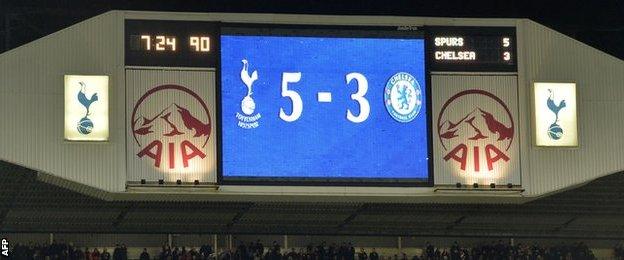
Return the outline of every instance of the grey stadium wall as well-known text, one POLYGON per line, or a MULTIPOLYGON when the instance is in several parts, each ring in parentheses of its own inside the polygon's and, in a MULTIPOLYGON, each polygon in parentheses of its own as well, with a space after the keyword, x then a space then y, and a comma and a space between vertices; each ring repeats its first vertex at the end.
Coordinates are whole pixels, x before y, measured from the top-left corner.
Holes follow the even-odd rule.
MULTIPOLYGON (((624 62, 531 21, 523 19, 485 19, 365 16, 336 16, 206 13, 183 13, 112 11, 87 20, 0 55, 0 132, 0 159, 40 171, 43 175, 110 193, 118 194, 117 198, 130 199, 147 197, 136 197, 126 189, 127 164, 126 96, 127 91, 124 58, 124 19, 189 20, 243 23, 393 26, 509 26, 517 28, 517 56, 518 67, 517 76, 518 165, 518 182, 524 191, 512 194, 480 193, 447 194, 436 191, 438 185, 452 185, 458 180, 445 171, 434 172, 435 187, 354 187, 222 186, 217 190, 175 190, 191 197, 201 194, 202 199, 244 200, 249 199, 309 200, 338 201, 369 200, 381 202, 445 202, 452 201, 497 202, 520 202, 586 182, 624 169, 624 160, 618 152, 624 145, 621 118, 624 111, 624 62), (66 74, 89 75, 109 75, 110 138, 108 142, 91 144, 66 142, 63 138, 63 78, 66 74), (532 131, 532 86, 534 82, 576 82, 578 91, 579 146, 575 148, 544 148, 534 146, 532 131)), ((165 197, 169 190, 152 190, 165 197)))

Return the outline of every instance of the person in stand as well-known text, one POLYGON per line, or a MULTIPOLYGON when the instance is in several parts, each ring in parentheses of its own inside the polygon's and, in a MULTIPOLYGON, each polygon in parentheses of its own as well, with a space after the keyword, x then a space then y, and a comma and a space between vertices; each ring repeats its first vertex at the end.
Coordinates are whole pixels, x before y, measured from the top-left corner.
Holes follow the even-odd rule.
POLYGON ((261 243, 259 239, 256 242, 256 250, 260 255, 264 255, 264 249, 265 251, 263 244, 261 243))
POLYGON ((116 260, 120 260, 121 258, 121 248, 119 244, 116 244, 114 249, 113 252, 113 259, 116 260))
POLYGON ((89 248, 85 248, 84 255, 85 253, 85 259, 88 260, 92 260, 92 255, 90 251, 89 252, 89 248))
POLYGON ((208 259, 213 252, 213 251, 212 247, 208 244, 206 244, 202 246, 201 247, 199 252, 201 259, 208 259))
POLYGON ((171 259, 174 260, 179 260, 179 249, 178 247, 174 247, 174 248, 171 254, 171 259))
POLYGON ((339 246, 336 245, 335 253, 336 257, 336 259, 341 260, 345 259, 346 260, 347 254, 347 250, 346 243, 344 242, 339 246))
POLYGON ((93 252, 91 254, 92 257, 90 258, 93 260, 100 260, 100 253, 98 249, 96 248, 94 248, 93 252))
POLYGON ((75 254, 76 249, 73 243, 74 242, 70 242, 67 246, 67 253, 68 259, 75 259, 75 254))
POLYGON ((186 256, 187 252, 186 248, 187 247, 183 246, 181 251, 179 255, 179 259, 182 260, 187 260, 186 256))
POLYGON ((312 243, 308 243, 308 245, 306 247, 306 253, 308 254, 310 254, 314 251, 314 247, 312 243))
POLYGON ((367 253, 366 253, 364 248, 360 248, 360 252, 358 254, 358 260, 368 260, 368 256, 367 253))
POLYGON ((332 243, 329 247, 328 251, 328 256, 330 259, 334 259, 337 255, 337 247, 336 243, 332 243))
POLYGON ((372 250, 370 254, 370 260, 379 260, 379 256, 375 249, 376 248, 372 248, 372 250))
POLYGON ((459 259, 460 255, 460 247, 457 241, 454 241, 454 242, 450 249, 450 258, 453 259, 459 259))
POLYGON ((111 258, 110 252, 109 254, 106 248, 104 248, 102 253, 101 254, 100 259, 103 260, 110 260, 111 258))
POLYGON ((68 257, 69 252, 68 250, 68 246, 65 242, 61 240, 61 241, 58 245, 58 255, 59 259, 67 259, 68 257))
POLYGON ((219 255, 217 259, 222 260, 230 260, 232 255, 230 251, 230 249, 225 249, 227 250, 223 250, 223 252, 219 255))
POLYGON ((297 252, 296 253, 295 248, 291 248, 291 251, 284 256, 285 260, 296 260, 298 259, 297 252))
POLYGON ((277 242, 278 241, 273 241, 272 250, 274 253, 279 254, 280 252, 281 247, 280 246, 277 242))
POLYGON ((195 250, 195 248, 191 248, 189 252, 193 260, 194 259, 201 259, 199 254, 198 251, 195 250))
POLYGON ((248 258, 253 258, 253 257, 255 254, 257 249, 255 244, 252 240, 252 242, 249 242, 248 246, 247 244, 247 250, 248 258))
POLYGON ((160 254, 160 258, 161 260, 165 260, 170 259, 171 255, 171 250, 169 246, 162 245, 162 250, 160 254))
POLYGON ((144 248, 141 254, 140 253, 140 257, 139 260, 150 260, 150 257, 149 253, 148 253, 146 248, 144 248))
POLYGON ((187 252, 183 254, 185 259, 188 260, 193 260, 192 249, 190 249, 186 251, 187 252))
POLYGON ((352 243, 350 241, 348 244, 348 252, 347 250, 348 255, 348 259, 352 259, 351 260, 355 259, 355 249, 352 243))
POLYGON ((86 259, 85 258, 85 255, 83 251, 79 248, 76 248, 75 253, 75 255, 73 259, 82 260, 86 259))
POLYGON ((127 246, 124 244, 122 244, 121 247, 121 260, 126 260, 128 259, 128 255, 127 246))
POLYGON ((428 241, 426 242, 425 251, 425 256, 428 258, 434 258, 435 256, 435 249, 433 245, 428 241))
POLYGON ((248 259, 247 247, 245 245, 243 241, 239 241, 239 244, 236 250, 235 254, 235 258, 240 259, 248 259))
POLYGON ((320 245, 317 248, 317 254, 320 260, 321 259, 325 259, 327 257, 326 254, 326 242, 324 241, 322 241, 320 245))

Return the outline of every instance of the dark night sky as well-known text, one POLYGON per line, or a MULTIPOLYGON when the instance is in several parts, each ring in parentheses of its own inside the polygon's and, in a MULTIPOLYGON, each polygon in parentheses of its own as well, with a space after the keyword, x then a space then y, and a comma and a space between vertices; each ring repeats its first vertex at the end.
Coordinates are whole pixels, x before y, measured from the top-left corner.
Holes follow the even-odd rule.
POLYGON ((110 10, 147 10, 201 12, 248 12, 271 13, 331 14, 352 15, 391 15, 414 16, 458 17, 513 18, 529 18, 624 60, 624 0, 567 1, 529 0, 487 1, 445 0, 430 1, 418 0, 407 1, 339 0, 330 1, 322 0, 291 1, 281 0, 248 1, 236 0, 227 1, 221 0, 210 1, 208 0, 168 1, 153 0, 149 1, 53 0, 23 0, 0 0, 0 50, 7 50, 31 41, 88 18, 110 10))

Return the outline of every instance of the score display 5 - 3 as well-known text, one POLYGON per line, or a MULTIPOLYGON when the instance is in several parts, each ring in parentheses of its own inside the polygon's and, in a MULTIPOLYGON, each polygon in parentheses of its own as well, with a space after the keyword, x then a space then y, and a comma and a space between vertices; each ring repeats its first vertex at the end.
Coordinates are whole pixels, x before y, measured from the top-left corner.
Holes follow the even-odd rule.
POLYGON ((429 55, 430 63, 429 69, 433 71, 517 71, 516 60, 516 40, 514 27, 461 27, 429 27, 428 30, 429 41, 427 46, 429 55))
POLYGON ((326 178, 334 180, 427 180, 429 172, 428 163, 427 99, 424 58, 424 40, 420 38, 349 38, 306 36, 281 36, 221 35, 221 118, 221 174, 226 181, 242 178, 276 178, 280 180, 326 178))
MULTIPOLYGON (((302 76, 301 72, 286 72, 282 74, 281 92, 281 96, 291 99, 292 105, 292 110, 289 115, 284 108, 280 108, 279 117, 286 122, 292 122, 298 120, 303 112, 303 103, 300 94, 295 90, 289 89, 289 84, 293 84, 299 82, 302 76)), ((359 104, 359 111, 356 116, 349 108, 346 112, 346 119, 354 123, 360 123, 364 121, 369 117, 370 111, 370 106, 368 101, 364 95, 365 95, 368 89, 368 82, 365 76, 359 73, 354 72, 346 75, 345 77, 347 85, 354 80, 357 84, 357 92, 351 95, 351 99, 355 101, 359 104)), ((318 92, 317 97, 317 101, 320 102, 328 103, 332 101, 331 92, 318 92)))

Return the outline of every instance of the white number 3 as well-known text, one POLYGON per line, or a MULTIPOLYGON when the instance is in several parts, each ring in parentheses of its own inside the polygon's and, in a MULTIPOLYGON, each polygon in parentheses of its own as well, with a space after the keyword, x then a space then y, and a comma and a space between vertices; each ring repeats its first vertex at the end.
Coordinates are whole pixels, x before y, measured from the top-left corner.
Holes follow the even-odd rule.
POLYGON ((366 78, 363 74, 353 72, 346 75, 346 80, 347 86, 354 78, 357 82, 358 88, 357 92, 351 95, 351 99, 359 103, 360 109, 359 115, 355 116, 348 108, 347 111, 347 116, 346 114, 348 120, 354 123, 360 123, 364 121, 369 117, 370 111, 370 106, 368 100, 364 96, 367 92, 368 87, 368 83, 366 78))

